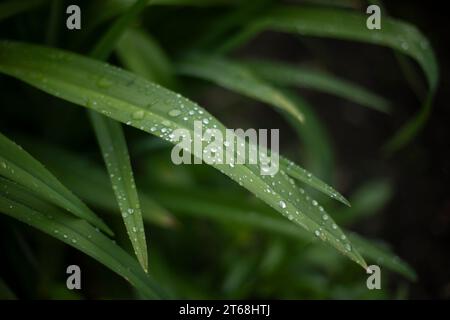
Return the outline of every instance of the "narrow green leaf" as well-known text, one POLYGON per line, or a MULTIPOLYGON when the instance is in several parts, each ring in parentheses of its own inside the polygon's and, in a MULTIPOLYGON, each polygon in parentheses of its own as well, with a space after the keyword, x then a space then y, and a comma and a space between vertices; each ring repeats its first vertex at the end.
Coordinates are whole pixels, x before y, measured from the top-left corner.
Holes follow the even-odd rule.
MULTIPOLYGON (((77 195, 92 206, 106 210, 108 212, 116 212, 121 213, 116 201, 112 186, 109 178, 105 170, 96 164, 81 156, 58 147, 29 139, 23 139, 27 147, 37 158, 42 159, 55 175, 77 195)), ((172 227, 177 224, 176 220, 171 214, 152 199, 147 193, 139 192, 139 197, 143 219, 148 222, 163 227, 172 227)))
POLYGON ((348 206, 350 206, 349 201, 333 188, 322 181, 316 177, 311 173, 286 158, 280 157, 280 164, 283 169, 290 176, 318 190, 334 199, 339 201, 348 206))
POLYGON ((116 46, 116 51, 121 62, 130 70, 137 74, 145 77, 149 80, 157 83, 166 87, 173 87, 175 82, 174 75, 171 65, 165 54, 160 47, 152 37, 141 30, 132 28, 126 31, 116 46))
POLYGON ((429 93, 419 112, 400 129, 385 147, 386 151, 393 152, 409 142, 425 124, 431 111, 433 98, 437 87, 438 79, 438 66, 434 53, 428 40, 418 29, 407 23, 384 16, 382 30, 369 30, 366 26, 366 15, 346 10, 320 7, 279 6, 273 8, 266 14, 246 26, 227 49, 228 50, 241 44, 263 30, 271 30, 313 36, 363 42, 389 47, 412 58, 420 65, 424 72, 429 86, 429 93))
MULTIPOLYGON (((89 110, 89 115, 94 128, 111 181, 122 215, 127 232, 137 257, 144 270, 148 271, 148 259, 147 246, 144 227, 138 193, 137 193, 125 137, 120 123, 106 117, 94 111, 89 110)), ((131 22, 144 8, 149 0, 137 0, 125 13, 116 20, 97 44, 91 53, 91 57, 102 60, 106 60, 113 50, 119 38, 131 22)), ((107 87, 111 86, 109 80, 100 78, 96 84, 101 87, 107 87)))
POLYGON ((5 1, 1 3, 0 4, 0 21, 7 18, 25 11, 29 10, 38 6, 50 0, 23 0, 19 1, 15 0, 8 0, 10 1, 5 1))
POLYGON ((219 85, 247 96, 266 103, 289 113, 295 117, 298 121, 303 122, 304 118, 301 112, 290 99, 277 89, 270 84, 256 76, 254 73, 243 65, 225 58, 213 55, 197 54, 191 54, 182 61, 178 66, 177 70, 180 74, 197 77, 206 80, 211 81, 219 85))
POLYGON ((259 60, 245 62, 258 76, 282 86, 297 86, 331 94, 338 96, 370 108, 386 113, 390 111, 390 103, 382 97, 375 94, 358 85, 339 78, 327 73, 307 68, 280 62, 275 62, 259 60))
MULTIPOLYGON (((103 114, 111 118, 155 135, 172 143, 179 143, 172 132, 177 129, 185 129, 193 138, 196 120, 203 123, 206 128, 219 130, 225 137, 225 127, 205 110, 182 96, 118 68, 84 57, 59 50, 15 42, 4 41, 0 43, 0 71, 15 77, 46 92, 103 114), (110 87, 106 88, 97 86, 99 76, 112 83, 110 87)), ((261 174, 262 169, 259 165, 245 164, 226 164, 214 163, 213 166, 250 191, 283 215, 334 247, 342 253, 362 266, 366 267, 364 260, 352 246, 346 237, 321 206, 301 189, 297 188, 293 180, 282 170, 272 176, 261 174)))
POLYGON ((40 163, 19 146, 0 133, 0 175, 16 182, 28 188, 46 200, 65 209, 79 217, 85 219, 109 234, 113 233, 104 222, 99 218, 80 200, 74 195, 63 185, 40 163))
POLYGON ((89 115, 95 129, 96 134, 109 175, 113 187, 114 193, 122 215, 126 229, 138 259, 145 271, 148 271, 147 247, 141 209, 132 171, 127 147, 123 131, 120 124, 111 119, 104 117, 100 114, 96 114, 95 111, 90 110, 89 115))
POLYGON ((98 261, 127 280, 143 294, 148 298, 158 298, 160 295, 160 290, 149 276, 143 272, 138 263, 121 248, 85 221, 70 216, 60 209, 45 202, 31 194, 27 190, 12 182, 0 177, 0 211, 10 216, 34 227, 58 239, 90 256, 98 261))

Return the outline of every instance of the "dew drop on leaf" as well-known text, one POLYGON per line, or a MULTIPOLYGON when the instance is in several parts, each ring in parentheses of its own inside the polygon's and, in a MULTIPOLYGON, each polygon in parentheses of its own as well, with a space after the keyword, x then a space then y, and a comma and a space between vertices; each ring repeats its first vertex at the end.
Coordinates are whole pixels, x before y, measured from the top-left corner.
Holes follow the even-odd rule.
POLYGON ((143 119, 145 114, 143 110, 138 110, 140 111, 136 111, 132 114, 132 118, 136 120, 141 120, 143 119))
POLYGON ((101 88, 106 88, 104 89, 111 87, 113 83, 108 79, 103 77, 101 78, 97 81, 97 86, 101 88))
POLYGON ((168 114, 168 115, 172 117, 176 117, 180 115, 181 113, 181 111, 177 109, 172 109, 174 110, 170 110, 168 114))

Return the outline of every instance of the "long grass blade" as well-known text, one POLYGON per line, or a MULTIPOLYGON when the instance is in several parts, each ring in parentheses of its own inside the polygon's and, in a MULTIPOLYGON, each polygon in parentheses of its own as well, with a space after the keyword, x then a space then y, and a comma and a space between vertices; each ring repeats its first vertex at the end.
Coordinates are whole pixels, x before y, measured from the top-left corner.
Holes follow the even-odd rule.
MULTIPOLYGON (((56 176, 76 194, 87 203, 94 207, 102 209, 108 212, 116 212, 121 213, 118 207, 110 180, 106 171, 95 163, 79 155, 56 146, 35 141, 31 139, 24 138, 26 147, 38 158, 45 162, 46 164, 56 176)), ((144 221, 166 228, 175 226, 177 223, 175 217, 157 203, 147 193, 139 192, 139 196, 142 214, 144 221)))
POLYGON ((28 188, 44 199, 67 210, 77 216, 88 221, 112 236, 112 232, 106 224, 79 199, 69 190, 39 162, 19 146, 0 133, 0 175, 18 183, 23 186, 28 188))
MULTIPOLYGON (((185 129, 193 137, 196 120, 203 123, 206 128, 217 129, 225 136, 225 127, 204 109, 184 97, 123 70, 85 57, 59 50, 15 42, 4 41, 0 43, 0 70, 48 93, 101 113, 111 118, 152 134, 172 143, 178 143, 172 132, 177 129, 185 129), (97 86, 99 77, 108 81, 112 85, 106 88, 97 86)), ((304 228, 362 266, 366 267, 364 260, 351 244, 341 230, 327 214, 318 202, 296 187, 295 182, 281 169, 273 176, 261 174, 262 169, 259 165, 245 164, 229 164, 213 163, 214 167, 250 191, 288 219, 304 228)))
MULTIPOLYGON (((111 181, 122 215, 125 226, 136 255, 144 270, 148 271, 148 259, 147 246, 144 227, 139 199, 135 184, 126 141, 123 130, 120 123, 114 120, 104 116, 94 110, 89 110, 89 116, 93 125, 111 181)), ((148 1, 146 0, 137 0, 124 14, 117 19, 97 44, 91 53, 91 57, 101 60, 106 60, 113 50, 120 37, 132 21, 144 8, 148 1)), ((103 81, 100 79, 97 85, 108 87, 108 80, 103 81)))
POLYGON ((146 274, 142 270, 138 263, 121 248, 85 221, 70 216, 58 208, 36 197, 20 186, 4 178, 0 178, 0 211, 14 218, 32 226, 87 254, 127 280, 143 294, 146 298, 156 298, 160 297, 160 290, 152 279, 146 274))

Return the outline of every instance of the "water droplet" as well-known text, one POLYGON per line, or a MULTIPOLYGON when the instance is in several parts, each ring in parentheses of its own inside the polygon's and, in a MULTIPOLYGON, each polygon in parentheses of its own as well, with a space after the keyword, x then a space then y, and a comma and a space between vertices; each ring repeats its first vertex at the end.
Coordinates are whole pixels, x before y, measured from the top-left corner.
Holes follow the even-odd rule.
POLYGON ((107 88, 111 87, 113 83, 108 79, 103 77, 98 80, 97 85, 101 88, 107 88))
POLYGON ((137 110, 139 111, 135 111, 132 115, 132 118, 136 120, 140 120, 144 118, 145 114, 146 113, 142 110, 137 110))
POLYGON ((168 114, 170 115, 168 116, 175 117, 176 117, 180 115, 181 113, 181 111, 177 109, 172 109, 174 110, 170 110, 168 114))
POLYGON ((316 206, 318 205, 318 202, 315 200, 313 200, 312 203, 315 207, 316 206))
POLYGON ((286 207, 286 203, 285 202, 281 200, 279 203, 280 207, 283 209, 287 208, 286 207))

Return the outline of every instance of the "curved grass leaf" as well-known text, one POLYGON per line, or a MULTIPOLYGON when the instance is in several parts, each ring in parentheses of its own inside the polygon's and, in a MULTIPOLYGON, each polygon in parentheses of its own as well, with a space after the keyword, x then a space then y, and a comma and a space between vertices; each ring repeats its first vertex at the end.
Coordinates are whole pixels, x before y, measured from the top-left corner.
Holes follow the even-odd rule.
POLYGON ((10 1, 5 1, 1 3, 0 4, 0 21, 4 19, 8 18, 19 13, 23 12, 36 7, 50 0, 23 0, 19 1, 15 0, 8 0, 10 1))
POLYGON ((328 185, 313 175, 313 174, 299 166, 292 161, 280 156, 280 165, 287 174, 295 179, 300 181, 327 195, 332 198, 335 199, 348 206, 351 206, 347 199, 344 197, 333 188, 328 185))
MULTIPOLYGON (((270 215, 271 210, 261 206, 253 204, 249 205, 245 198, 237 196, 202 190, 169 189, 167 190, 158 190, 155 194, 157 200, 178 214, 199 218, 204 218, 223 223, 228 223, 235 225, 247 226, 252 228, 282 235, 295 239, 308 242, 317 240, 318 239, 304 230, 300 230, 294 225, 286 221, 270 215)), ((392 252, 388 247, 377 245, 352 232, 346 231, 346 233, 354 245, 365 258, 381 266, 398 273, 413 281, 417 278, 416 274, 411 267, 392 252)))
MULTIPOLYGON (((103 114, 111 118, 155 135, 172 143, 179 142, 174 139, 173 130, 185 129, 194 137, 194 126, 196 121, 202 122, 207 128, 219 129, 225 137, 225 127, 205 110, 182 96, 116 67, 64 51, 15 42, 4 41, 0 43, 0 70, 46 92, 103 114), (99 77, 106 79, 112 84, 107 88, 97 86, 99 77)), ((299 190, 283 170, 272 176, 261 175, 261 169, 258 165, 244 164, 224 164, 214 163, 214 167, 247 189, 283 215, 334 247, 342 253, 362 266, 366 267, 364 260, 354 248, 340 229, 326 213, 324 209, 301 189, 299 190)))
MULTIPOLYGON (((147 246, 144 227, 138 193, 137 193, 125 137, 122 129, 121 124, 94 111, 89 110, 89 116, 93 125, 111 181, 127 232, 138 259, 145 271, 148 271, 148 259, 147 246)), ((136 0, 132 6, 121 16, 116 20, 97 44, 91 53, 91 57, 102 60, 106 60, 113 50, 119 38, 131 22, 144 8, 149 0, 136 0)), ((110 84, 107 79, 99 79, 97 85, 107 88, 110 84)))
POLYGON ((250 70, 243 65, 225 58, 213 55, 195 54, 191 54, 182 61, 178 66, 177 70, 180 74, 197 77, 206 80, 211 81, 223 87, 271 105, 287 112, 294 116, 298 121, 303 122, 304 118, 301 112, 290 99, 277 89, 270 84, 259 78, 250 70))
POLYGON ((275 62, 258 60, 256 61, 249 61, 245 63, 259 76, 266 80, 282 86, 297 86, 335 95, 376 110, 387 113, 390 111, 390 103, 382 97, 375 94, 358 85, 339 78, 327 73, 311 69, 288 64, 280 62, 275 62))
MULTIPOLYGON (((116 204, 114 193, 108 176, 105 171, 101 167, 77 154, 68 151, 52 145, 46 144, 28 139, 25 139, 27 148, 36 156, 40 159, 44 160, 46 164, 56 176, 76 194, 82 199, 93 206, 111 212, 120 211, 116 204)), ((163 227, 172 227, 177 224, 176 219, 165 209, 158 204, 147 193, 139 192, 139 197, 143 219, 148 222, 163 227)))
POLYGON ((113 233, 106 224, 80 200, 63 185, 39 162, 19 146, 0 133, 0 175, 18 183, 28 188, 46 200, 65 209, 79 217, 85 219, 101 229, 111 235, 113 233))
POLYGON ((383 17, 383 25, 381 30, 369 30, 366 26, 367 16, 346 10, 315 7, 280 6, 273 8, 266 14, 250 24, 234 39, 230 43, 226 49, 228 50, 239 45, 261 31, 270 30, 313 36, 363 42, 389 47, 412 58, 420 65, 424 72, 429 86, 429 92, 420 111, 400 129, 385 147, 385 151, 392 152, 409 142, 425 124, 431 111, 433 98, 437 87, 438 79, 438 68, 436 58, 429 42, 425 36, 413 26, 407 23, 387 17, 383 17))
POLYGON ((36 197, 20 186, 4 178, 0 178, 0 211, 14 218, 32 226, 58 239, 90 256, 98 261, 127 280, 147 298, 158 298, 160 295, 160 290, 149 276, 143 272, 141 268, 137 262, 121 248, 85 221, 70 216, 63 211, 36 197))
POLYGON ((114 191, 115 197, 120 209, 126 229, 138 259, 146 272, 148 268, 147 247, 140 203, 135 184, 124 134, 120 124, 89 109, 89 114, 95 129, 96 134, 109 175, 110 180, 114 191))

